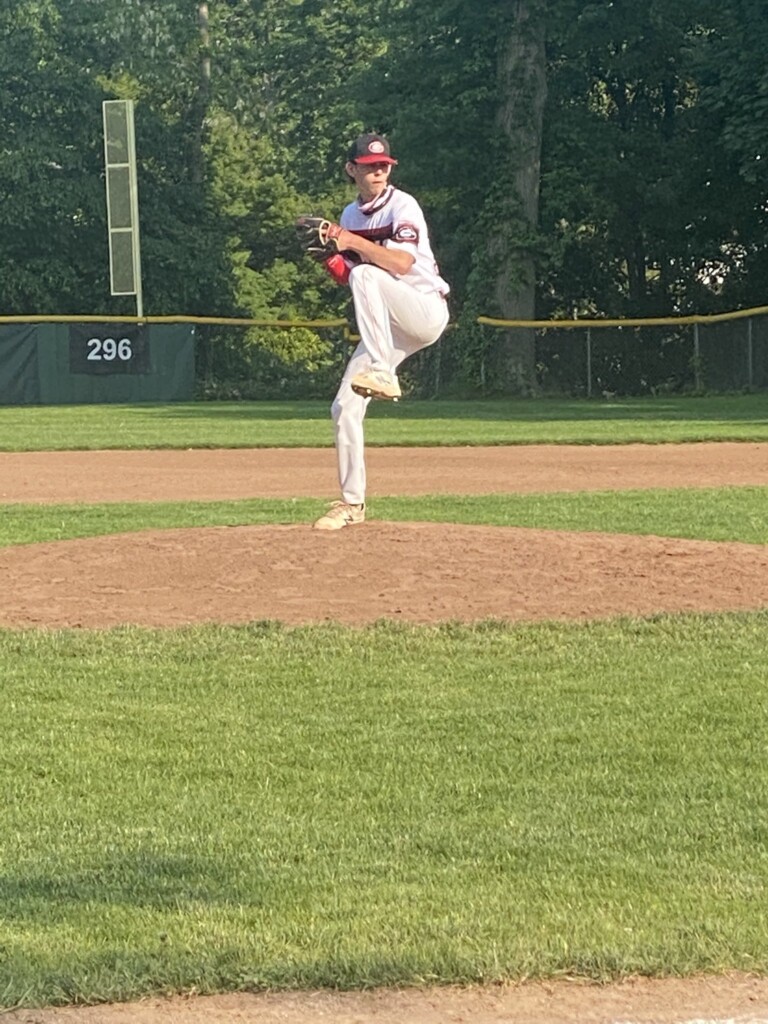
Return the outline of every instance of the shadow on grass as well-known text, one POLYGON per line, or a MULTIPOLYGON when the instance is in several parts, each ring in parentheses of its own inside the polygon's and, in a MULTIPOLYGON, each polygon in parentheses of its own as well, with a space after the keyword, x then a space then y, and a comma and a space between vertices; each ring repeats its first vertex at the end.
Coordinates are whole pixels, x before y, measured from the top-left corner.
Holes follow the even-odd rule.
POLYGON ((122 854, 106 859, 99 865, 71 874, 58 869, 46 875, 31 875, 26 877, 0 876, 0 901, 4 920, 32 921, 59 915, 59 909, 65 914, 77 913, 76 908, 96 905, 125 906, 158 910, 180 907, 190 903, 217 904, 235 902, 240 905, 259 906, 266 886, 254 878, 254 863, 249 861, 249 880, 247 890, 239 889, 223 871, 219 861, 198 856, 172 856, 138 850, 134 855, 122 854))

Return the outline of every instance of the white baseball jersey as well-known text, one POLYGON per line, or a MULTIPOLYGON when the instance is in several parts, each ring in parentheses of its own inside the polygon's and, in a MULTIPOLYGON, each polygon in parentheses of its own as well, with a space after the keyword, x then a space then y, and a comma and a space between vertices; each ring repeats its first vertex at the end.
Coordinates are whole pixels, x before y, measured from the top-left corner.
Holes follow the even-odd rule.
POLYGON ((339 221, 342 227, 371 241, 390 247, 402 249, 414 256, 415 262, 407 274, 398 278, 421 292, 437 292, 445 297, 449 291, 449 285, 440 275, 431 247, 427 225, 421 207, 415 198, 389 184, 381 195, 367 203, 356 200, 346 206, 339 221))

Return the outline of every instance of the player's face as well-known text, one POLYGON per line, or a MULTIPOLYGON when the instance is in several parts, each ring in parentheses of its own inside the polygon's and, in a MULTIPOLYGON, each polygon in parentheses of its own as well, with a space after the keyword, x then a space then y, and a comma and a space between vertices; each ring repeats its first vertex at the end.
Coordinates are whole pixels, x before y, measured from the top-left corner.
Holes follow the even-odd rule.
POLYGON ((353 179, 363 199, 372 199, 379 195, 387 186, 392 165, 386 162, 368 163, 362 164, 349 161, 346 165, 347 171, 353 179))

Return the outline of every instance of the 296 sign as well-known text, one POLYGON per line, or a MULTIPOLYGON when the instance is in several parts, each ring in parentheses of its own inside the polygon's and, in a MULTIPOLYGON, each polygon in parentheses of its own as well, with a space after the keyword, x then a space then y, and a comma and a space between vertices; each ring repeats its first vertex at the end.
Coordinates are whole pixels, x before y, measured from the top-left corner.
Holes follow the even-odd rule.
POLYGON ((101 360, 110 361, 116 360, 127 361, 132 358, 132 344, 131 339, 123 337, 118 340, 110 337, 104 339, 98 338, 90 338, 87 342, 88 354, 87 359, 92 362, 101 360))
POLYGON ((70 332, 70 372, 78 374, 102 375, 127 374, 143 374, 149 372, 149 342, 146 325, 82 325, 71 325, 70 332))

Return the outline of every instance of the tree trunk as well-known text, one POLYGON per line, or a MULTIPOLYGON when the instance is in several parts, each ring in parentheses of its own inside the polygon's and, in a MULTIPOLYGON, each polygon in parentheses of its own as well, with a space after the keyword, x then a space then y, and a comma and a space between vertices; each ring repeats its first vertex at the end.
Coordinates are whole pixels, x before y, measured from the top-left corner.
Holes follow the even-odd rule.
MULTIPOLYGON (((542 132, 546 97, 545 6, 543 0, 515 0, 511 32, 500 48, 498 70, 500 101, 497 117, 507 166, 498 168, 507 195, 497 216, 497 231, 487 240, 495 275, 493 298, 501 319, 533 319, 535 315, 535 296, 536 278, 535 241, 538 225, 542 132)), ((536 388, 534 330, 527 328, 510 328, 499 332, 495 345, 494 368, 497 388, 507 392, 530 392, 536 388)))

